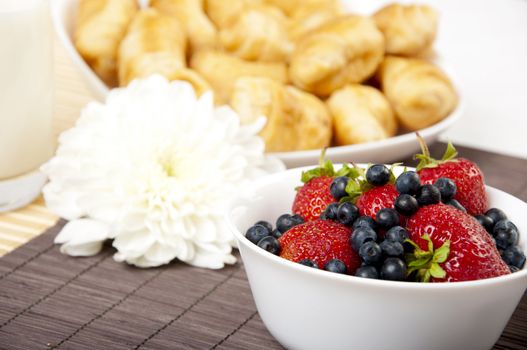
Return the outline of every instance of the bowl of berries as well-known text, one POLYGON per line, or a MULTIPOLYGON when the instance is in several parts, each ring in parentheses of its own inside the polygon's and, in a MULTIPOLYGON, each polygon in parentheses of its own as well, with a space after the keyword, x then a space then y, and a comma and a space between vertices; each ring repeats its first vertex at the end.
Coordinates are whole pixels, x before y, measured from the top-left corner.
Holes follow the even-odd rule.
POLYGON ((227 215, 230 227, 236 238, 259 314, 271 334, 287 349, 490 349, 500 336, 527 287, 527 271, 524 267, 527 244, 527 204, 519 199, 484 184, 484 177, 477 165, 456 155, 455 149, 450 144, 441 160, 431 159, 425 146, 416 170, 399 165, 332 164, 322 159, 318 167, 295 168, 256 180, 250 191, 234 200, 227 215))

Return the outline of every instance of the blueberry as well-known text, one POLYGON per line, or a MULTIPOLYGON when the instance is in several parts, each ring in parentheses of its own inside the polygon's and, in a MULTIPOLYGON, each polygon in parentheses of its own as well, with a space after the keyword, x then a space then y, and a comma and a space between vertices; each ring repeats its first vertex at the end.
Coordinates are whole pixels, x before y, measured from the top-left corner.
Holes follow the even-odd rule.
POLYGON ((405 240, 409 238, 409 234, 407 230, 404 228, 400 226, 395 226, 391 228, 385 233, 385 240, 396 242, 403 244, 405 240))
POLYGON ((296 226, 304 223, 305 221, 303 217, 297 214, 293 215, 291 217, 292 221, 293 219, 294 226, 296 226))
POLYGON ((266 236, 259 241, 257 245, 261 248, 273 254, 278 255, 280 251, 280 244, 277 239, 272 236, 266 236))
POLYGON ((511 273, 514 273, 519 271, 521 270, 517 267, 512 265, 508 265, 509 268, 511 273))
POLYGON ((465 208, 455 199, 451 199, 451 200, 445 202, 445 204, 452 206, 457 209, 461 211, 466 213, 467 212, 465 208))
POLYGON ((483 226, 487 231, 488 232, 492 234, 493 230, 494 223, 493 223, 492 219, 485 215, 479 214, 474 217, 479 223, 479 224, 483 226))
POLYGON ((391 227, 399 225, 399 215, 395 209, 387 208, 383 208, 378 211, 376 215, 376 221, 379 227, 386 230, 390 229, 391 227))
POLYGON ((348 195, 346 191, 346 187, 349 181, 349 178, 345 176, 339 176, 341 177, 336 177, 332 182, 330 186, 330 192, 335 199, 338 200, 348 195))
POLYGON ((415 213, 418 209, 419 205, 416 199, 412 196, 408 194, 400 194, 396 199, 394 203, 394 206, 397 211, 401 214, 406 216, 410 216, 415 213))
POLYGON ((493 233, 494 239, 495 237, 497 247, 501 249, 506 249, 518 243, 519 236, 519 232, 516 226, 509 220, 505 219, 497 222, 494 227, 493 233))
POLYGON ((301 216, 297 215, 283 214, 277 219, 276 224, 276 228, 282 233, 284 233, 293 227, 300 224, 304 222, 303 218, 301 216))
POLYGON ((375 231, 376 229, 377 231, 377 225, 374 219, 369 216, 360 216, 360 217, 356 219, 352 226, 352 227, 355 231, 358 227, 368 227, 375 231))
POLYGON ((390 177, 390 172, 388 168, 384 165, 382 164, 376 164, 370 167, 369 167, 366 173, 366 180, 371 184, 375 186, 381 186, 385 184, 389 181, 390 177))
POLYGON ((381 248, 376 242, 372 241, 367 241, 369 242, 365 242, 360 248, 359 251, 359 255, 366 264, 374 264, 378 262, 382 259, 382 250, 381 248))
POLYGON ((357 252, 358 252, 360 248, 365 242, 372 241, 376 241, 377 239, 377 235, 375 231, 369 227, 365 226, 361 226, 354 230, 350 238, 350 243, 353 249, 357 252))
POLYGON ((380 247, 384 256, 398 257, 402 257, 404 253, 404 249, 403 245, 399 242, 395 242, 390 240, 383 240, 385 241, 381 242, 380 247))
POLYGON ((258 224, 251 227, 246 231, 245 237, 250 241, 255 244, 256 244, 262 239, 267 236, 269 236, 270 233, 267 228, 263 226, 258 224))
POLYGON ((341 260, 337 259, 331 259, 325 264, 324 269, 327 271, 336 273, 345 274, 347 273, 347 269, 345 265, 341 260))
POLYGON ((494 225, 499 221, 507 219, 507 217, 505 213, 501 210, 497 208, 491 208, 485 212, 485 215, 492 219, 494 225))
POLYGON ((457 187, 453 180, 452 180, 448 178, 443 177, 439 178, 435 181, 434 186, 438 188, 441 195, 441 200, 444 202, 448 201, 453 198, 456 193, 457 189, 457 187))
POLYGON ((280 232, 284 233, 292 227, 294 226, 293 221, 290 214, 284 214, 280 216, 279 216, 276 222, 276 227, 280 232))
POLYGON ((525 264, 526 260, 526 257, 524 253, 520 247, 516 245, 513 246, 503 251, 502 256, 502 258, 507 265, 517 267, 518 269, 522 269, 525 264))
POLYGON ((321 214, 320 218, 323 220, 336 220, 338 219, 337 212, 339 204, 340 203, 330 203, 326 208, 324 212, 321 214))
POLYGON ((397 178, 395 183, 397 191, 401 194, 408 194, 412 195, 416 194, 421 186, 420 177, 416 172, 412 171, 408 171, 403 173, 397 178))
POLYGON ((416 195, 416 198, 420 206, 423 206, 440 203, 441 199, 441 195, 439 189, 433 185, 429 184, 425 184, 420 187, 416 195))
POLYGON ((341 203, 338 207, 337 215, 339 222, 347 226, 350 226, 359 216, 359 210, 355 205, 350 202, 343 202, 345 203, 341 203))
POLYGON ((281 232, 277 229, 276 229, 271 232, 271 236, 276 237, 274 238, 278 239, 284 234, 281 232))
POLYGON ((406 280, 407 268, 405 264, 402 259, 391 257, 386 259, 381 268, 380 276, 381 274, 381 279, 385 280, 402 281, 406 280))
POLYGON ((359 267, 356 271, 355 276, 365 278, 376 279, 380 278, 377 270, 374 266, 368 265, 364 265, 366 266, 359 267))
POLYGON ((270 234, 273 230, 273 229, 272 225, 269 222, 262 220, 257 222, 253 225, 261 225, 265 227, 269 232, 270 234))
POLYGON ((302 265, 318 269, 318 265, 313 261, 309 259, 302 259, 304 260, 300 260, 298 263, 302 265))

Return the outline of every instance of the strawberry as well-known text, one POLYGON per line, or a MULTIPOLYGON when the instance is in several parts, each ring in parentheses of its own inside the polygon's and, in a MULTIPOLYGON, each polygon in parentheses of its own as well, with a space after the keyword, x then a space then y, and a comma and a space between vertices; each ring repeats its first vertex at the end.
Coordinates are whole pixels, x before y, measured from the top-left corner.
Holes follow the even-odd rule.
POLYGON ((422 207, 407 221, 407 229, 410 235, 410 243, 416 248, 414 253, 406 255, 409 274, 415 272, 419 281, 447 282, 477 280, 509 274, 511 272, 501 258, 492 238, 480 224, 471 216, 451 206, 440 203, 422 207))
MULTIPOLYGON (((378 211, 384 208, 394 208, 394 202, 399 194, 395 186, 396 179, 392 169, 401 163, 397 163, 392 165, 389 171, 389 178, 388 182, 380 186, 374 186, 366 180, 365 170, 356 168, 359 173, 359 177, 363 178, 362 180, 357 177, 354 182, 350 182, 346 190, 348 191, 350 200, 354 201, 360 212, 360 215, 370 216, 371 218, 375 219, 378 211)), ((401 215, 401 220, 405 219, 401 215)))
POLYGON ((296 262, 306 259, 313 260, 322 270, 326 263, 332 259, 340 259, 346 266, 348 274, 354 274, 356 270, 360 265, 360 258, 357 253, 353 251, 349 243, 349 239, 351 235, 351 230, 342 224, 327 220, 316 220, 295 226, 282 235, 279 239, 281 250, 280 256, 288 260, 296 262))
POLYGON ((301 216, 306 222, 318 219, 328 205, 337 201, 330 192, 330 187, 334 178, 338 176, 347 176, 351 173, 355 174, 355 170, 345 165, 337 172, 335 171, 332 163, 328 160, 324 160, 324 152, 323 150, 318 167, 302 173, 301 181, 305 184, 298 188, 292 207, 292 212, 301 216))
POLYGON ((398 195, 395 185, 391 183, 387 183, 385 185, 377 187, 373 187, 362 193, 357 199, 356 204, 359 209, 361 215, 369 216, 375 219, 377 213, 380 209, 387 208, 394 208, 394 202, 398 195))
POLYGON ((304 218, 305 221, 310 221, 318 219, 321 214, 330 203, 337 202, 330 192, 330 186, 333 180, 333 176, 319 176, 314 178, 313 178, 307 182, 300 188, 298 190, 293 203, 292 212, 299 215, 304 218))
POLYGON ((441 160, 437 160, 430 157, 430 153, 426 144, 422 138, 418 135, 418 137, 423 153, 415 156, 420 162, 417 167, 417 171, 423 184, 432 184, 439 178, 443 177, 452 179, 457 187, 457 191, 454 197, 467 211, 471 215, 483 214, 488 208, 488 201, 484 181, 483 173, 475 163, 463 158, 456 158, 457 152, 451 143, 449 143, 441 160))

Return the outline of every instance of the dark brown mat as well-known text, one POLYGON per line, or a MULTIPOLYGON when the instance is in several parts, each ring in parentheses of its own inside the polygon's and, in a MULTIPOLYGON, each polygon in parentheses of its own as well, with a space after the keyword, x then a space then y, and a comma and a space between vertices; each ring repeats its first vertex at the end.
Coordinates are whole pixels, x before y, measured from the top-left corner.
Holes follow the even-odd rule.
MULTIPOLYGON (((59 222, 57 226, 18 249, 0 259, 0 349, 247 349, 280 349, 281 347, 266 330, 256 310, 243 267, 239 264, 220 270, 206 270, 175 263, 165 267, 145 270, 114 262, 111 256, 113 252, 109 246, 99 255, 86 258, 73 258, 60 254, 58 247, 53 245, 53 238, 65 222, 59 222)), ((463 148, 461 154, 477 161, 486 174, 488 183, 527 200, 527 161, 463 148)), ((495 348, 496 349, 527 349, 527 299, 525 295, 495 348)), ((437 154, 438 148, 434 147, 432 152, 437 154)))

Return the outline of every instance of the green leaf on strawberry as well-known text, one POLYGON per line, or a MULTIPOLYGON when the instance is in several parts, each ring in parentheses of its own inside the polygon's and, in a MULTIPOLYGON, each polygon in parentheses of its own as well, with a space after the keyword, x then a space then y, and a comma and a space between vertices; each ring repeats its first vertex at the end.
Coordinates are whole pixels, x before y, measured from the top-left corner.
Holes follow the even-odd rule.
POLYGON ((326 149, 323 149, 318 163, 318 167, 302 172, 301 179, 302 183, 306 183, 317 177, 324 176, 334 177, 339 176, 347 176, 353 179, 357 178, 360 175, 355 168, 353 168, 345 164, 337 172, 330 159, 325 159, 326 153, 326 149))
POLYGON ((447 148, 444 153, 442 157, 442 161, 449 161, 454 159, 457 157, 458 153, 457 151, 451 142, 448 142, 447 148))
MULTIPOLYGON (((349 196, 343 197, 340 201, 341 203, 349 201, 355 203, 358 198, 364 193, 370 190, 375 187, 366 180, 366 169, 360 167, 354 163, 352 163, 353 167, 349 168, 349 172, 347 176, 351 178, 347 185, 346 190, 349 196)), ((389 169, 390 173, 390 178, 388 183, 395 184, 396 178, 393 171, 395 167, 399 166, 403 163, 396 163, 391 165, 389 169)), ((373 165, 369 163, 368 168, 373 165)))
POLYGON ((317 168, 311 169, 307 171, 302 172, 301 177, 301 182, 306 183, 315 178, 322 176, 328 176, 332 177, 335 175, 335 171, 333 165, 331 161, 325 159, 325 155, 326 149, 323 149, 319 160, 319 165, 317 168))
POLYGON ((414 159, 420 160, 415 170, 419 171, 425 168, 434 168, 442 164, 449 162, 457 162, 456 158, 458 154, 457 150, 455 148, 451 142, 449 142, 445 151, 440 161, 431 157, 429 149, 425 141, 418 132, 416 133, 422 152, 423 153, 414 155, 414 159))
POLYGON ((345 190, 348 194, 349 195, 342 198, 341 198, 340 202, 346 202, 348 201, 353 202, 357 197, 361 195, 362 191, 360 182, 355 179, 351 179, 348 183, 345 190))
MULTIPOLYGON (((390 174, 390 177, 388 183, 395 184, 396 181, 396 177, 393 170, 397 167, 401 166, 404 163, 398 162, 400 163, 394 163, 390 166, 389 170, 390 174)), ((406 166, 404 170, 405 172, 406 170, 406 166)))
POLYGON ((336 172, 335 176, 339 177, 340 176, 346 176, 352 179, 355 179, 361 176, 361 174, 358 169, 354 168, 356 167, 351 167, 347 164, 344 164, 340 170, 336 172))
POLYGON ((338 171, 335 171, 334 167, 331 160, 325 160, 325 153, 326 149, 323 149, 319 160, 319 166, 310 170, 302 172, 301 177, 301 182, 306 183, 315 178, 322 176, 337 177, 342 176, 346 176, 351 179, 355 179, 361 176, 362 174, 359 170, 354 167, 350 167, 348 164, 344 164, 338 171))
POLYGON ((445 241, 441 247, 437 249, 434 249, 432 241, 428 235, 425 234, 420 238, 427 241, 428 250, 422 250, 419 245, 409 239, 404 240, 412 245, 415 249, 413 253, 406 254, 405 258, 408 268, 407 274, 409 276, 415 273, 415 280, 421 282, 429 282, 432 277, 437 278, 446 278, 446 271, 439 265, 446 261, 450 252, 450 240, 445 241))

